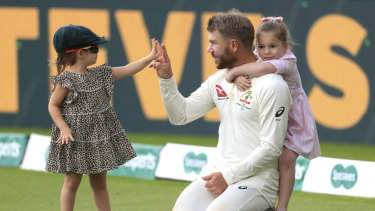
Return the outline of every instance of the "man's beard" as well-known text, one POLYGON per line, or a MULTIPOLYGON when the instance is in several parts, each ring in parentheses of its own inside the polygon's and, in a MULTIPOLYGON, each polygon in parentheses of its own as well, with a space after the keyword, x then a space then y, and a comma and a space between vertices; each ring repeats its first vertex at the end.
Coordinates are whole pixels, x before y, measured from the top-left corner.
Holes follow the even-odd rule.
POLYGON ((233 65, 237 60, 237 59, 229 50, 229 48, 225 48, 224 53, 223 55, 219 57, 219 63, 217 64, 217 68, 220 69, 228 68, 229 69, 233 67, 233 65))

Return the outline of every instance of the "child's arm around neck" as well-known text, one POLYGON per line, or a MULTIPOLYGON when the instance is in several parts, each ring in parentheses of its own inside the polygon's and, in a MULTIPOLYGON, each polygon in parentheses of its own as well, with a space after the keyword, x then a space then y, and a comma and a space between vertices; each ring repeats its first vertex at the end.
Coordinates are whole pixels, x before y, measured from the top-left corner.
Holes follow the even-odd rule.
POLYGON ((158 41, 154 39, 152 39, 152 49, 149 55, 134 62, 128 64, 124 66, 117 67, 113 67, 112 70, 114 77, 115 80, 121 79, 132 76, 133 75, 140 71, 149 65, 152 61, 160 56, 160 45, 158 41))
POLYGON ((229 82, 233 82, 236 77, 239 76, 245 76, 254 77, 264 75, 270 73, 275 73, 277 69, 276 70, 275 66, 267 62, 251 62, 253 63, 249 63, 239 66, 229 69, 226 74, 226 80, 229 82))

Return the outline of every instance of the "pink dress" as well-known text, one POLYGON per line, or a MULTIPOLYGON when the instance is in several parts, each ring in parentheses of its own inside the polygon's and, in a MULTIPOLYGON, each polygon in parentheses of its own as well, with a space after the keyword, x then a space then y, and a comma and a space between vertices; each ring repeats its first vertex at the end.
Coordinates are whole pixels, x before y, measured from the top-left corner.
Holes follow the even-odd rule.
POLYGON ((277 69, 276 73, 281 74, 288 85, 292 96, 292 107, 289 112, 287 133, 285 139, 284 146, 292 150, 306 158, 311 159, 315 158, 321 155, 321 153, 317 131, 315 122, 311 108, 304 90, 303 90, 301 78, 296 63, 297 59, 293 53, 289 50, 279 59, 265 61, 274 65, 277 69))

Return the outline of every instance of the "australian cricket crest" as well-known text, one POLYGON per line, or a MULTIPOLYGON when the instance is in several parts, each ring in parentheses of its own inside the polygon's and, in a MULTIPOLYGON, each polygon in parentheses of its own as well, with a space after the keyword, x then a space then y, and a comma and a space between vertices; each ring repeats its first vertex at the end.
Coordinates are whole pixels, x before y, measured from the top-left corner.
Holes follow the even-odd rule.
POLYGON ((251 101, 253 97, 252 95, 252 91, 248 90, 247 90, 241 94, 239 99, 237 103, 237 105, 241 107, 241 110, 245 110, 246 108, 246 110, 251 109, 251 101))

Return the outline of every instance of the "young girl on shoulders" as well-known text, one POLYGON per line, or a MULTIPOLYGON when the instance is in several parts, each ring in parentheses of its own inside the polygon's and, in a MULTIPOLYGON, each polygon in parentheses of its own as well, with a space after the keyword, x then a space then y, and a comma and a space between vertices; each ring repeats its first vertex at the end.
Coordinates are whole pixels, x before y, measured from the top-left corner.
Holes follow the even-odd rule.
POLYGON ((60 197, 61 211, 73 210, 76 194, 83 174, 88 174, 90 182, 94 195, 94 200, 98 210, 103 211, 110 211, 110 202, 106 184, 107 170, 114 169, 137 156, 129 140, 110 102, 114 86, 114 80, 120 79, 131 76, 143 69, 153 60, 159 57, 160 44, 152 38, 152 50, 148 56, 125 66, 117 67, 112 67, 105 65, 89 68, 87 67, 96 63, 98 51, 98 45, 108 42, 104 37, 100 37, 86 27, 77 25, 68 25, 60 28, 56 31, 53 41, 54 47, 58 55, 56 62, 58 74, 51 77, 51 81, 54 86, 51 93, 48 109, 53 121, 50 148, 46 169, 49 172, 66 174, 60 197))
POLYGON ((310 160, 321 155, 319 141, 315 122, 309 102, 302 86, 302 82, 296 64, 297 60, 295 56, 291 51, 289 46, 290 42, 290 35, 282 17, 266 17, 262 19, 256 31, 256 48, 255 52, 261 59, 256 63, 250 63, 228 70, 226 76, 226 80, 234 83, 242 90, 248 89, 251 85, 248 78, 259 76, 270 73, 274 73, 281 74, 288 85, 292 96, 293 105, 289 113, 287 134, 285 139, 283 152, 279 159, 280 180, 279 195, 279 200, 276 211, 286 211, 294 185, 295 179, 295 166, 298 155, 302 155, 310 160))

